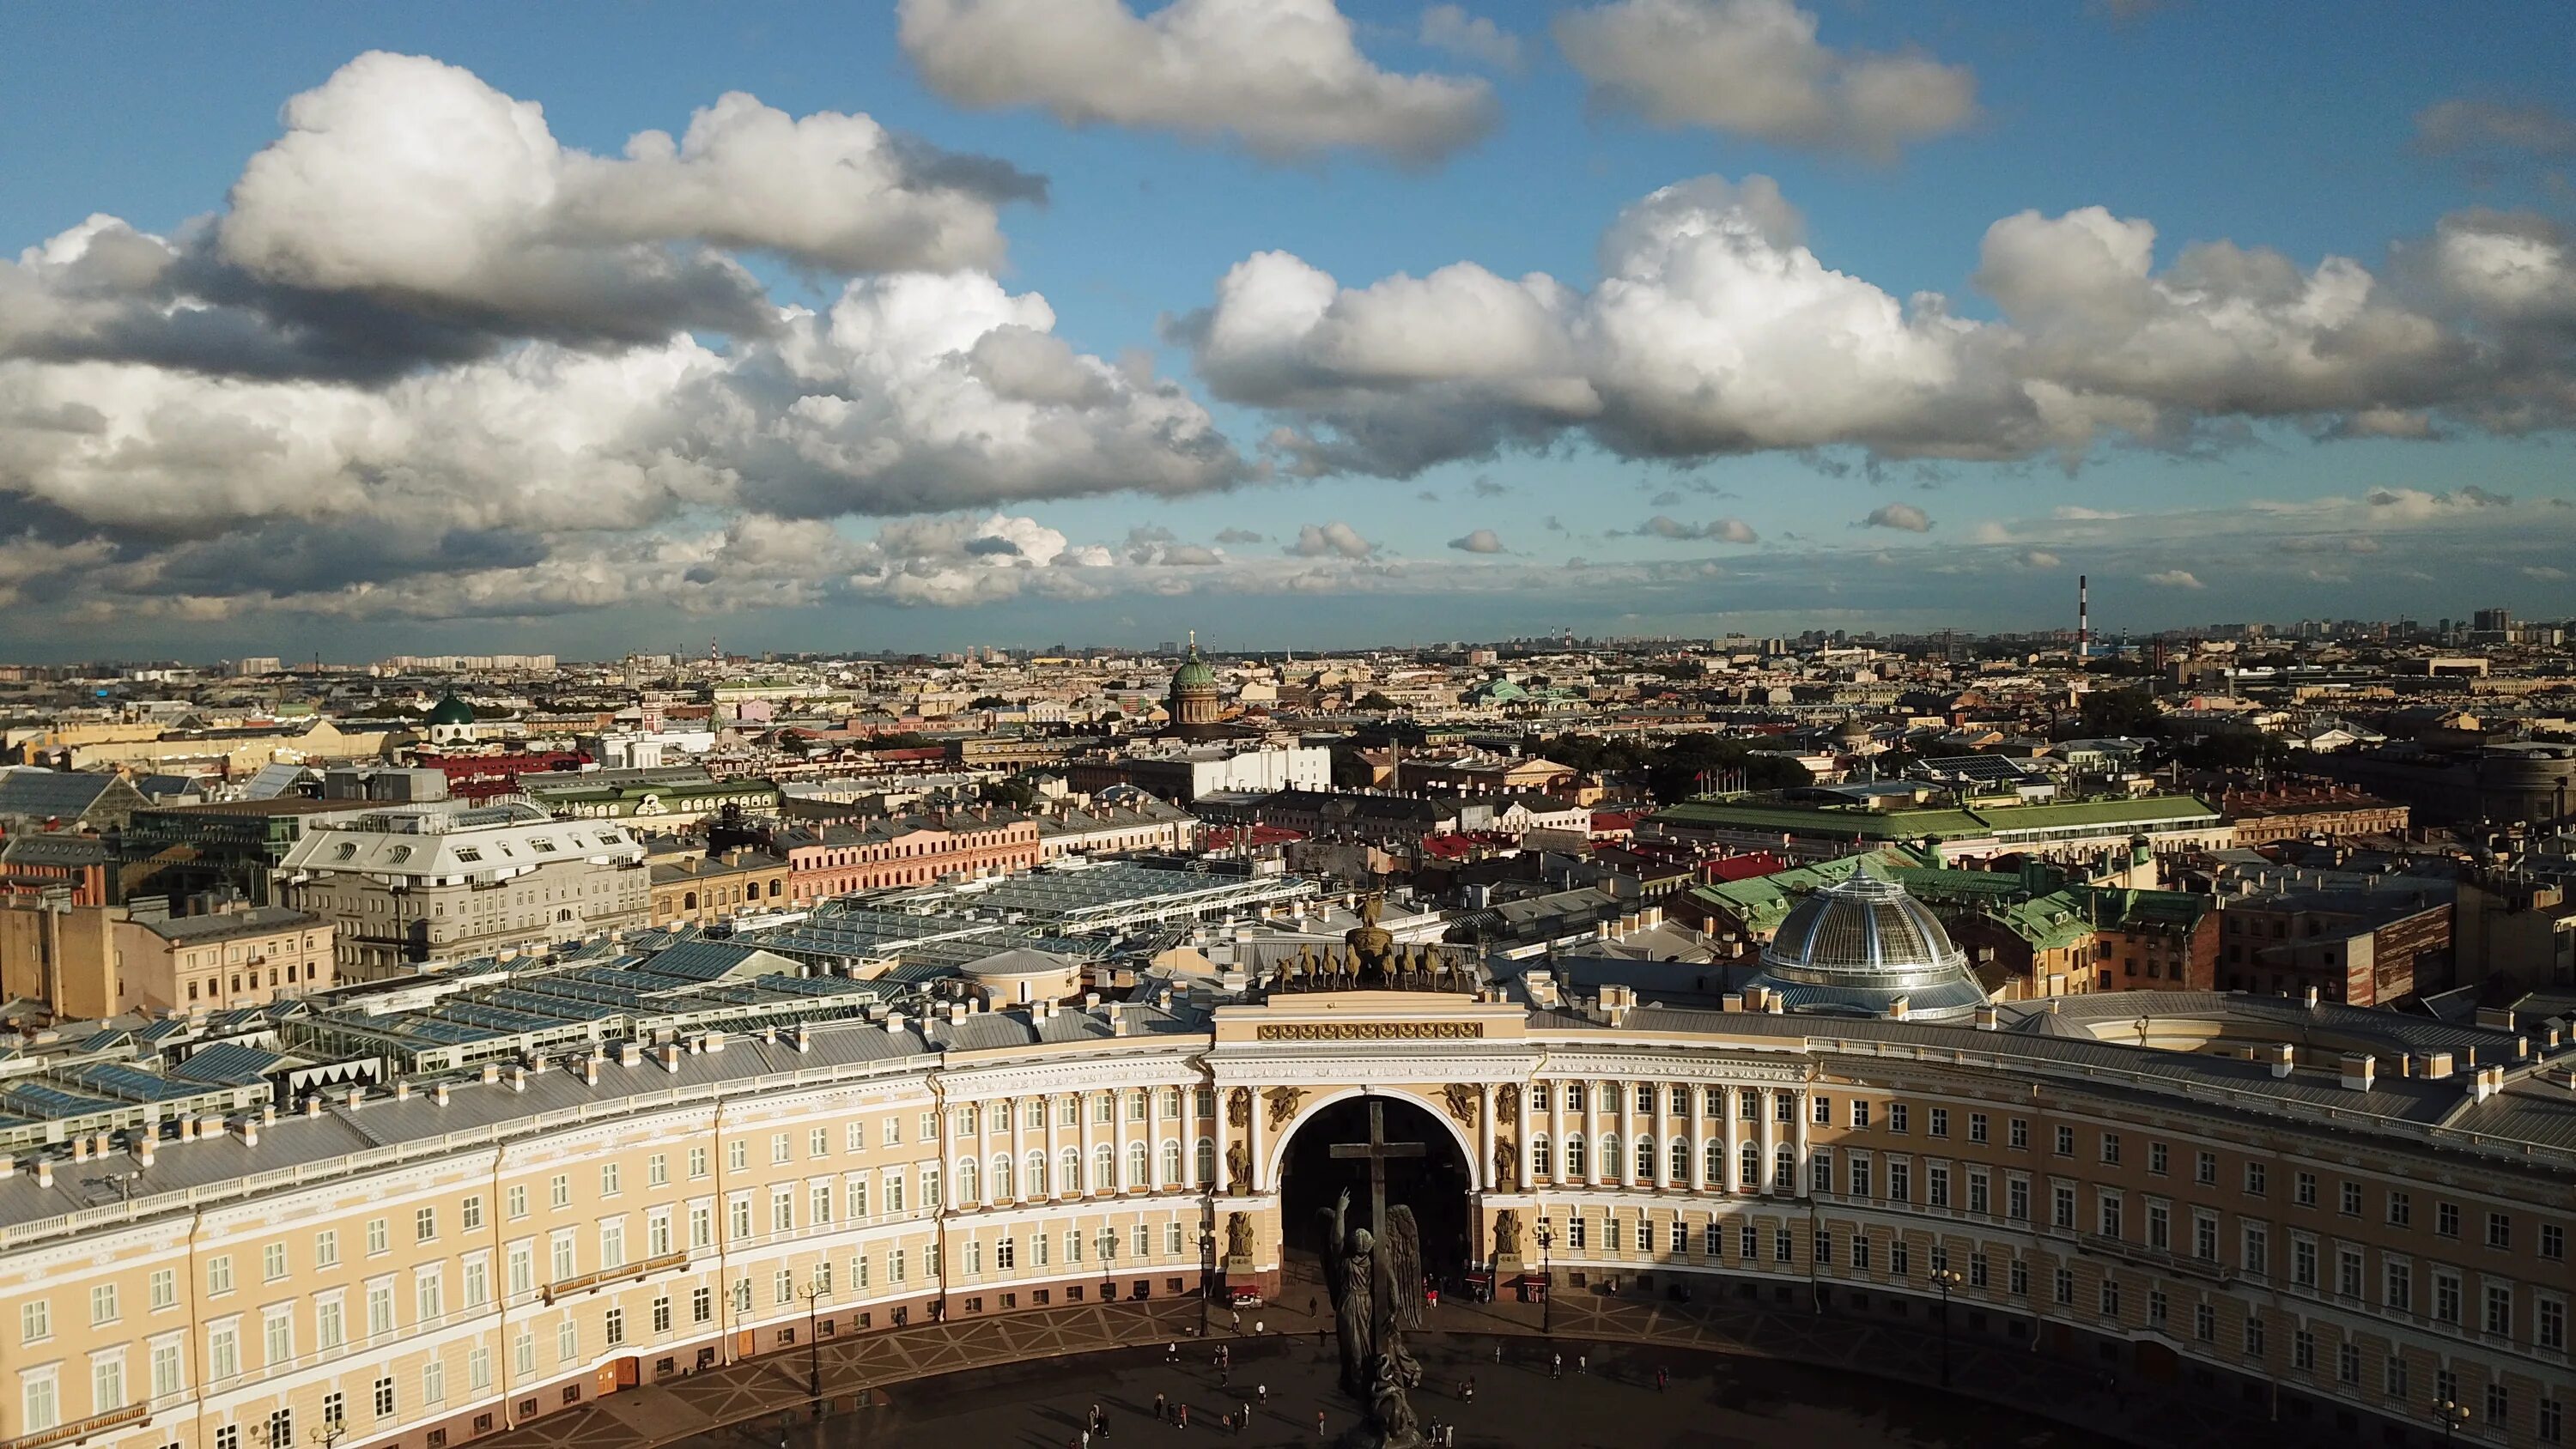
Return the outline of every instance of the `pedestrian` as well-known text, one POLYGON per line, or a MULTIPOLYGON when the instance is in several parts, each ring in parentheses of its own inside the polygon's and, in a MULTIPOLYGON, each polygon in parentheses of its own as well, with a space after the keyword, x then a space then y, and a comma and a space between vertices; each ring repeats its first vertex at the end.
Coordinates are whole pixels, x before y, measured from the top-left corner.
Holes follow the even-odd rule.
POLYGON ((1560 1350, 1552 1353, 1551 1362, 1551 1379, 1561 1378, 1562 1374, 1563 1356, 1560 1350))
POLYGON ((1248 1427, 1252 1414, 1252 1405, 1248 1402, 1244 1402, 1239 1409, 1237 1433, 1248 1427))
POLYGON ((1234 1333, 1239 1336, 1242 1332, 1240 1311, 1231 1311, 1232 1328, 1234 1333))
POLYGON ((1494 1361, 1499 1365, 1503 1360, 1503 1342, 1498 1338, 1494 1346, 1494 1361))
POLYGON ((1161 1421, 1167 1419, 1168 1409, 1166 1394, 1158 1392, 1154 1402, 1154 1414, 1157 1420, 1161 1421))
POLYGON ((1177 1405, 1175 1427, 1186 1429, 1188 1425, 1189 1405, 1185 1402, 1177 1405))
POLYGON ((1267 1398, 1266 1382, 1256 1385, 1257 1398, 1262 1405, 1266 1406, 1267 1398))
POLYGON ((1326 1438, 1326 1416, 1324 1411, 1318 1410, 1316 1416, 1318 1435, 1319 1440, 1326 1438))
POLYGON ((1318 1312, 1318 1298, 1314 1295, 1310 1294, 1308 1313, 1310 1317, 1316 1316, 1318 1312))
POLYGON ((1588 1352, 1578 1353, 1578 1375, 1588 1374, 1588 1352))
POLYGON ((1659 1365, 1656 1371, 1656 1385, 1660 1393, 1668 1391, 1669 1376, 1668 1369, 1659 1365))
POLYGON ((1261 1336, 1266 1332, 1265 1323, 1261 1320, 1257 1319, 1254 1328, 1254 1332, 1255 1336, 1261 1336))

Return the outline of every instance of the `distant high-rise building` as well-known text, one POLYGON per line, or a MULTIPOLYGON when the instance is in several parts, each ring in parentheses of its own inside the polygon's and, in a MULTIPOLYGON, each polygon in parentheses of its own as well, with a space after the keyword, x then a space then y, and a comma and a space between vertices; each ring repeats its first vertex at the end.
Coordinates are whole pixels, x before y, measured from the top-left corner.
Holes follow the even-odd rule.
POLYGON ((2487 608, 2476 610, 2473 615, 2472 630, 2478 633, 2506 633, 2512 628, 2510 610, 2505 608, 2487 608))

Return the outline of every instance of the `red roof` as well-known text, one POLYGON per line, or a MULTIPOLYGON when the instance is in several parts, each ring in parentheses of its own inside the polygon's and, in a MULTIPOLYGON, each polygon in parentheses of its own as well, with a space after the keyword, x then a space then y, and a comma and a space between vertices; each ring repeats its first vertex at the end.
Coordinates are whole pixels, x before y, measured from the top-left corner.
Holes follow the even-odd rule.
POLYGON ((1789 868, 1788 862, 1768 853, 1758 852, 1710 860, 1701 867, 1702 874, 1712 883, 1724 883, 1766 876, 1789 868))
MULTIPOLYGON (((1249 828, 1249 843, 1254 846, 1280 844, 1306 839, 1305 832, 1278 826, 1257 824, 1249 828)), ((1220 827, 1206 830, 1202 837, 1203 848, 1213 850, 1233 848, 1244 843, 1242 828, 1220 827)))

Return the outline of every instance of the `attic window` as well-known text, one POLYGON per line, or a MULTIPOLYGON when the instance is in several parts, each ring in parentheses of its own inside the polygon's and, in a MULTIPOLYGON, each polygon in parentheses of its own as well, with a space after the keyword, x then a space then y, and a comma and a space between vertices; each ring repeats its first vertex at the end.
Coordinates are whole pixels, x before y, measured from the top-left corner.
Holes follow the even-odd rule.
POLYGON ((339 845, 335 853, 335 859, 345 861, 352 859, 356 853, 357 847, 355 843, 344 843, 339 845))
POLYGON ((479 849, 472 847, 460 847, 455 852, 456 858, 461 861, 470 862, 480 861, 482 857, 479 849))
POLYGON ((391 862, 398 864, 407 862, 412 854, 412 847, 405 845, 397 845, 392 848, 389 854, 391 862))
POLYGON ((551 839, 538 838, 530 842, 535 850, 542 853, 556 853, 557 847, 551 839))

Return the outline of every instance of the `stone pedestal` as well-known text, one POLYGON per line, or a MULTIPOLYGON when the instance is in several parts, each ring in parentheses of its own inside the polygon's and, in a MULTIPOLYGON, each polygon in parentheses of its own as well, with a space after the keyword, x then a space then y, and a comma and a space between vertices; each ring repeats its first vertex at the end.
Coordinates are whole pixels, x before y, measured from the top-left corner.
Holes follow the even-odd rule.
POLYGON ((1493 1271, 1498 1285, 1517 1278, 1526 1270, 1525 1261, 1518 1255, 1497 1255, 1494 1260, 1493 1271))

